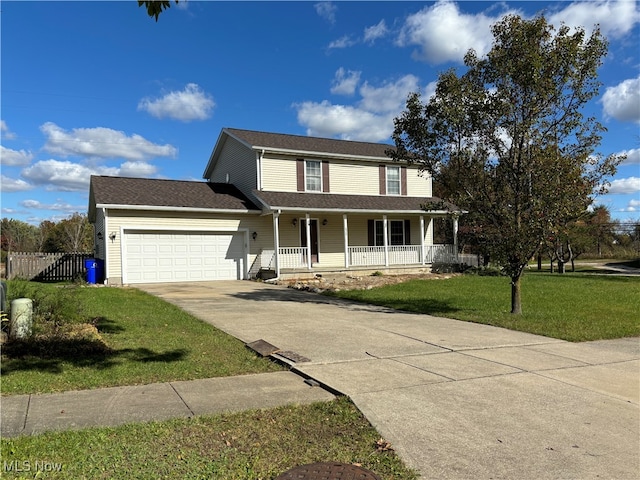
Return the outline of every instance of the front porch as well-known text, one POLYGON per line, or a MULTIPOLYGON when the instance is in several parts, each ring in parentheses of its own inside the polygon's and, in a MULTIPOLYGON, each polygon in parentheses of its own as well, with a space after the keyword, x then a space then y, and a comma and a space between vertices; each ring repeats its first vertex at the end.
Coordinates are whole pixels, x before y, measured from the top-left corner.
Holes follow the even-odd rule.
MULTIPOLYGON (((310 275, 333 272, 371 272, 400 273, 429 271, 434 263, 458 264, 457 244, 433 244, 433 217, 422 215, 406 215, 400 219, 394 216, 390 220, 386 215, 376 216, 330 215, 314 218, 307 214, 303 216, 293 215, 280 215, 276 213, 273 217, 274 241, 275 249, 264 248, 260 251, 249 274, 254 278, 260 272, 272 277, 295 275, 310 275), (289 245, 295 241, 297 246, 281 246, 281 239, 289 245), (354 245, 349 244, 351 238, 360 241, 354 245)), ((457 219, 454 219, 454 242, 457 234, 457 219)))

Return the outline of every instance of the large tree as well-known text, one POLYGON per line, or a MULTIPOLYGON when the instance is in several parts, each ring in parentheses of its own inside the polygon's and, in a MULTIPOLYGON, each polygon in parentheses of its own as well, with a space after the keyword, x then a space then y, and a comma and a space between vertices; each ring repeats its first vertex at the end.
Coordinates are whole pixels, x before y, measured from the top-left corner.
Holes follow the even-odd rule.
POLYGON ((480 59, 472 49, 465 57, 466 72, 459 77, 454 69, 439 75, 435 94, 424 102, 417 92, 408 97, 405 111, 396 119, 393 136, 396 148, 388 154, 396 160, 417 163, 432 176, 446 199, 475 214, 475 227, 482 231, 484 244, 493 261, 498 261, 511 280, 511 313, 521 314, 521 278, 524 268, 540 248, 547 234, 559 225, 566 225, 584 212, 595 194, 604 191, 605 179, 614 173, 620 159, 614 156, 604 157, 596 153, 604 127, 593 118, 586 118, 582 113, 586 104, 598 94, 599 86, 597 71, 607 50, 607 43, 597 28, 588 37, 583 30, 561 26, 557 30, 542 17, 526 20, 510 14, 492 27, 494 42, 486 57, 480 59))

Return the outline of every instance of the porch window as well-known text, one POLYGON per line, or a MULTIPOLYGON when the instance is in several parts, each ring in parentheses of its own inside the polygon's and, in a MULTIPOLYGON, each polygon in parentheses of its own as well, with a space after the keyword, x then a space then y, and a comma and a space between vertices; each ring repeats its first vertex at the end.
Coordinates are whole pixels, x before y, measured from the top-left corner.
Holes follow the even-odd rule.
POLYGON ((387 194, 392 195, 401 195, 401 187, 400 166, 387 166, 386 179, 386 188, 387 194))
MULTIPOLYGON (((401 245, 410 245, 408 232, 409 226, 409 220, 388 220, 388 245, 394 246, 401 245)), ((375 231, 374 246, 384 246, 383 233, 383 220, 375 220, 375 231)))
POLYGON ((320 161, 313 161, 307 160, 305 163, 305 181, 306 191, 322 191, 322 170, 320 161))

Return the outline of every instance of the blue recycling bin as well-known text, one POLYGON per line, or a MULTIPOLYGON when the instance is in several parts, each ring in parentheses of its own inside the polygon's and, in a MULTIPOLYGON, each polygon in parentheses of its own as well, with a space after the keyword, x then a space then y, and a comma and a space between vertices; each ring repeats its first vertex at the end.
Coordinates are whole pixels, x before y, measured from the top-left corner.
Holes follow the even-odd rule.
POLYGON ((87 283, 92 284, 96 284, 97 280, 97 273, 98 269, 97 264, 98 266, 96 259, 92 258, 89 258, 84 260, 84 265, 87 272, 86 280, 87 278, 87 283))

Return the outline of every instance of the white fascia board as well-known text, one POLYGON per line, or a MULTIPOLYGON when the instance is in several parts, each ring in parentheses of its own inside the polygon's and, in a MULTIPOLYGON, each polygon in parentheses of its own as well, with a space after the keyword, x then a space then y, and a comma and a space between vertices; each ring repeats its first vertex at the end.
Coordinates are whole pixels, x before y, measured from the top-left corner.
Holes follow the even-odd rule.
POLYGON ((349 160, 359 160, 379 162, 383 161, 386 162, 394 162, 390 157, 378 157, 342 154, 318 151, 308 151, 285 149, 271 147, 259 146, 252 146, 253 150, 275 153, 285 154, 293 156, 310 158, 308 157, 338 159, 349 160))
POLYGON ((401 210, 353 209, 310 208, 298 207, 290 207, 272 206, 268 208, 272 211, 277 211, 282 213, 293 212, 314 212, 337 213, 350 213, 355 214, 360 213, 369 214, 373 213, 384 214, 416 214, 436 216, 444 216, 463 213, 467 212, 429 211, 423 210, 401 210))
POLYGON ((96 208, 103 208, 113 210, 136 210, 141 211, 145 210, 150 211, 175 211, 184 212, 207 213, 243 214, 259 214, 263 212, 260 210, 250 210, 228 209, 203 208, 187 207, 159 206, 137 205, 105 204, 97 204, 96 208))

